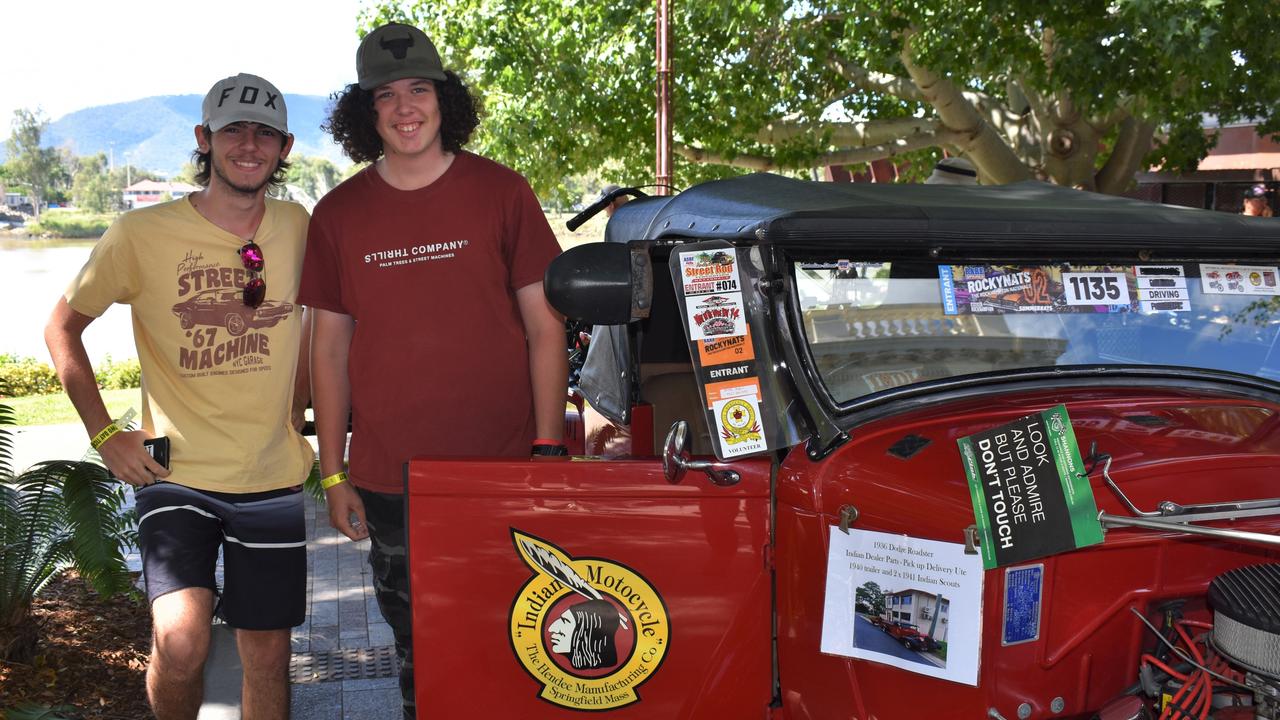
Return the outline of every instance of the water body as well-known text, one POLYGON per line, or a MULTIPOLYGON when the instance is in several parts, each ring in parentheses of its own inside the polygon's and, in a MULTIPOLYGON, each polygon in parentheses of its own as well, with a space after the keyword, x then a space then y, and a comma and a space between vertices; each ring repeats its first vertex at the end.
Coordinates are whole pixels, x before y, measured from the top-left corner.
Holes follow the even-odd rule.
MULTIPOLYGON (((43 362, 51 362, 43 338, 44 327, 56 302, 88 258, 94 241, 60 244, 38 243, 20 239, 0 241, 0 292, 3 298, 3 308, 0 312, 0 352, 33 357, 43 362)), ((96 367, 109 355, 114 359, 137 358, 137 352, 133 342, 130 309, 126 306, 115 305, 89 326, 84 335, 84 341, 91 361, 96 367)))

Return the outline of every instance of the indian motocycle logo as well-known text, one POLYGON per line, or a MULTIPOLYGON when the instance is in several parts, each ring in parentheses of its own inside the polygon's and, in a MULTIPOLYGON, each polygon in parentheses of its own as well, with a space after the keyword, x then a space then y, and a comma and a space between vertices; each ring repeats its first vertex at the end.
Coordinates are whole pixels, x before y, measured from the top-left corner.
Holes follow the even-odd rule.
POLYGON ((542 687, 540 698, 568 709, 594 711, 621 708, 640 699, 637 688, 656 673, 668 648, 670 629, 668 615, 662 599, 644 578, 626 566, 601 558, 573 558, 555 545, 512 529, 512 539, 519 556, 535 574, 521 587, 510 614, 510 635, 513 649, 521 665, 542 687))

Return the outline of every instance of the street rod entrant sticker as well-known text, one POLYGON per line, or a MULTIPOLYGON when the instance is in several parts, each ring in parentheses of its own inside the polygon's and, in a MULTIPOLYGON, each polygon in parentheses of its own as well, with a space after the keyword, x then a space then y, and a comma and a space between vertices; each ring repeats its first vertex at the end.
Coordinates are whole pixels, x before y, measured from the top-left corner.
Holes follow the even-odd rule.
POLYGON ((543 687, 539 694, 544 701, 573 710, 596 711, 620 708, 641 700, 637 689, 658 671, 669 645, 670 630, 669 617, 664 602, 645 578, 624 565, 601 558, 574 558, 550 543, 514 529, 510 530, 517 553, 534 574, 519 590, 510 614, 510 637, 515 655, 525 670, 543 687))

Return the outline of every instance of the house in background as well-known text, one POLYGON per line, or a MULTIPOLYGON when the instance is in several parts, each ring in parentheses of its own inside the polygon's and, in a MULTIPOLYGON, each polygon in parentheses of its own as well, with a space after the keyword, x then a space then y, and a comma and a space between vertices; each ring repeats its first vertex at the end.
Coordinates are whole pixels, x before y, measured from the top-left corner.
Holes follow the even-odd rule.
POLYGON ((1271 190, 1269 201, 1273 210, 1278 210, 1275 195, 1280 187, 1280 144, 1272 137, 1263 137, 1258 133, 1256 120, 1220 126, 1215 118, 1205 117, 1205 132, 1219 131, 1218 144, 1192 173, 1178 174, 1155 171, 1137 174, 1138 187, 1126 196, 1162 203, 1237 213, 1241 212, 1244 191, 1254 185, 1262 184, 1271 190))
POLYGON ((884 594, 885 610, 885 619, 892 621, 901 621, 916 625, 919 631, 928 635, 937 642, 946 642, 950 601, 944 597, 918 589, 909 589, 896 592, 884 594))
POLYGON ((134 183, 123 190, 123 203, 126 209, 136 209, 183 197, 193 192, 200 191, 200 187, 180 182, 163 182, 148 180, 144 180, 134 183))

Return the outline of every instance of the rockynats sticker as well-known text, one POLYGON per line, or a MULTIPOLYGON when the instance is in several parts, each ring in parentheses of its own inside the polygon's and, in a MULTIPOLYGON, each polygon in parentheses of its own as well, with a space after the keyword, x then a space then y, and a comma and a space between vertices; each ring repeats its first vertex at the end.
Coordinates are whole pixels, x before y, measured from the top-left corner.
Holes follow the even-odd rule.
POLYGON ((657 673, 669 645, 670 627, 666 605, 646 579, 628 567, 602 558, 573 558, 551 543, 512 529, 512 540, 519 555, 535 574, 521 588, 510 613, 510 634, 513 650, 524 669, 542 686, 541 699, 572 710, 596 711, 620 708, 641 700, 637 688, 657 673))

